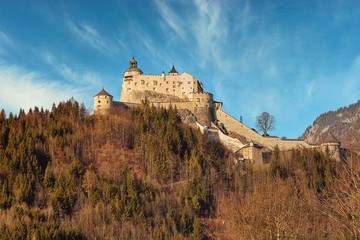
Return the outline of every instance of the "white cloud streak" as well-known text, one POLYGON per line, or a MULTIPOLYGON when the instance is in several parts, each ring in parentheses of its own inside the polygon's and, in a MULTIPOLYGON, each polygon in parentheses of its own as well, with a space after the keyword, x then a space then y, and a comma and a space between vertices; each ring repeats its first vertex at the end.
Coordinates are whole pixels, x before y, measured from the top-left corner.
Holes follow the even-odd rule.
POLYGON ((186 32, 183 28, 183 22, 181 18, 167 5, 168 1, 158 0, 154 1, 159 11, 160 15, 163 19, 176 34, 184 40, 185 40, 187 36, 186 32))
POLYGON ((6 54, 7 52, 7 48, 12 47, 10 48, 14 48, 16 49, 15 43, 13 41, 9 36, 2 31, 0 29, 0 54, 6 54))
POLYGON ((34 106, 43 107, 47 110, 51 108, 52 103, 66 100, 74 96, 80 95, 82 91, 81 89, 76 89, 68 85, 58 82, 44 80, 44 78, 38 73, 26 70, 20 67, 12 65, 0 65, 0 85, 1 83, 0 94, 1 108, 4 108, 8 112, 18 113, 19 109, 21 108, 27 111, 29 108, 33 108, 34 106))
POLYGON ((101 84, 101 80, 99 76, 95 73, 90 71, 88 71, 84 73, 79 73, 79 71, 76 71, 71 68, 68 64, 63 63, 59 63, 55 58, 50 52, 43 52, 41 56, 42 56, 43 60, 49 64, 52 68, 54 68, 57 73, 66 80, 76 84, 84 84, 88 85, 88 84, 96 86, 100 86, 101 84))
MULTIPOLYGON (((85 21, 83 21, 79 23, 75 23, 69 19, 66 19, 65 22, 67 26, 72 32, 73 33, 83 41, 85 42, 94 48, 95 48, 105 53, 110 54, 118 51, 118 48, 116 44, 112 41, 102 36, 96 28, 85 21)), ((115 41, 118 42, 118 39, 115 41)))
POLYGON ((227 61, 224 63, 224 57, 223 47, 227 41, 228 36, 229 26, 228 21, 226 17, 226 11, 222 6, 219 1, 195 0, 194 3, 198 13, 198 18, 194 25, 192 30, 195 37, 197 41, 201 56, 204 56, 204 59, 214 61, 214 59, 219 67, 224 67, 229 66, 227 61))

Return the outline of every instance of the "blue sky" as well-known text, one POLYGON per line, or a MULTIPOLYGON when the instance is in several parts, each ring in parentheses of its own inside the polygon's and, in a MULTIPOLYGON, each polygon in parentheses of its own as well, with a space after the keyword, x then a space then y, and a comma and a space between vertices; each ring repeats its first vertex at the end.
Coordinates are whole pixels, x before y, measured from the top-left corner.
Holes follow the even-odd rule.
POLYGON ((255 117, 266 111, 275 116, 277 129, 269 134, 297 139, 319 114, 356 102, 360 94, 360 0, 304 0, 300 1, 240 0, 213 1, 199 0, 109 1, 39 1, 1 0, 0 7, 0 107, 17 114, 20 107, 26 110, 35 106, 51 108, 52 103, 74 98, 92 109, 94 96, 103 87, 119 101, 123 73, 127 69, 129 60, 134 56, 145 74, 159 74, 170 71, 173 62, 179 73, 185 71, 193 75, 203 82, 205 90, 214 94, 214 99, 224 103, 223 109, 236 118, 243 116, 243 122, 250 127, 255 127, 255 117))

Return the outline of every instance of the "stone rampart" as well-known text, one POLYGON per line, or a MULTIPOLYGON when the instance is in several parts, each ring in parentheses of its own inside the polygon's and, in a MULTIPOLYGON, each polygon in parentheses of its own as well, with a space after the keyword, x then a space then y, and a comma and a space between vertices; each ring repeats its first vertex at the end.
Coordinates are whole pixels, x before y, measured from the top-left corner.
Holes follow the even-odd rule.
POLYGON ((218 121, 223 124, 228 131, 232 131, 246 137, 247 141, 252 141, 258 144, 272 149, 277 145, 281 151, 289 150, 293 148, 302 148, 304 147, 309 148, 314 147, 303 141, 293 140, 283 140, 279 138, 275 137, 264 137, 259 134, 246 126, 220 109, 216 110, 216 116, 218 121))

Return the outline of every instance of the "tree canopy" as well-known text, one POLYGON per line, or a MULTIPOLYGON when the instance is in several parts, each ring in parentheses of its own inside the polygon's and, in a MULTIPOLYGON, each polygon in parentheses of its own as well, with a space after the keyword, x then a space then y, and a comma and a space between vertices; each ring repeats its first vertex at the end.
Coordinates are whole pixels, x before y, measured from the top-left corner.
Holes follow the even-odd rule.
POLYGON ((273 115, 271 115, 267 112, 263 112, 262 114, 256 117, 256 126, 258 130, 263 132, 264 134, 264 136, 268 136, 268 131, 275 130, 275 119, 273 115))

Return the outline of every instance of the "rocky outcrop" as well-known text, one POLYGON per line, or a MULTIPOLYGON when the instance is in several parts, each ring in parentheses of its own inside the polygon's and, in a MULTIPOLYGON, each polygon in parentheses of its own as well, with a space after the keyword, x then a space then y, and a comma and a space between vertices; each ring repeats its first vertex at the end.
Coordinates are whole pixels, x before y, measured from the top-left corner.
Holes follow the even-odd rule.
POLYGON ((309 126, 304 133, 300 138, 300 139, 305 141, 311 144, 316 144, 324 142, 326 138, 330 133, 340 142, 342 147, 350 147, 349 145, 353 144, 358 145, 360 138, 360 100, 356 103, 339 109, 335 111, 330 111, 326 113, 322 114, 314 121, 313 125, 309 126))
POLYGON ((186 124, 188 124, 196 126, 196 121, 197 121, 196 117, 190 110, 186 109, 179 109, 178 111, 182 122, 186 124))
POLYGON ((128 92, 126 92, 122 90, 120 98, 120 102, 141 103, 141 100, 148 99, 150 103, 165 102, 177 102, 188 101, 188 99, 184 98, 182 99, 178 97, 173 95, 169 95, 146 90, 138 91, 140 90, 132 90, 128 92))

